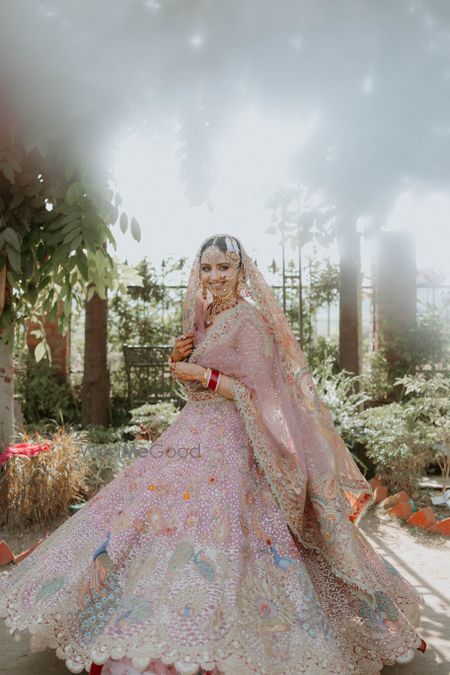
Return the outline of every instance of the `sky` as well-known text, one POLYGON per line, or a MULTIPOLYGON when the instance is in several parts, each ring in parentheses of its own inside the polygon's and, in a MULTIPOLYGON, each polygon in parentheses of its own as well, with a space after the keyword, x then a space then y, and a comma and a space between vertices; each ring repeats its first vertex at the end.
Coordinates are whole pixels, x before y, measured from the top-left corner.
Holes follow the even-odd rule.
MULTIPOLYGON (((187 256, 191 261, 201 241, 212 234, 227 232, 240 237, 244 246, 265 273, 273 259, 281 263, 280 236, 265 233, 271 225, 271 212, 266 206, 267 196, 275 186, 288 184, 294 177, 291 161, 293 150, 307 142, 309 124, 300 125, 296 120, 265 116, 261 110, 250 108, 231 124, 214 145, 214 161, 216 168, 211 193, 207 201, 197 206, 190 203, 180 173, 179 145, 176 135, 168 130, 165 135, 157 132, 129 133, 116 143, 114 172, 117 189, 123 197, 123 207, 140 221, 142 240, 138 243, 127 233, 116 232, 117 256, 133 265, 145 256, 158 266, 163 258, 187 256)), ((411 231, 415 237, 418 269, 441 271, 450 280, 450 196, 442 192, 415 193, 410 189, 398 194, 382 229, 411 231)), ((366 274, 370 274, 373 246, 372 238, 362 238, 363 267, 366 274)), ((327 248, 315 247, 313 254, 338 260, 336 245, 327 248)), ((297 261, 297 253, 287 245, 287 257, 297 261)), ((312 254, 312 245, 305 247, 306 257, 312 254)))
POLYGON ((116 228, 120 256, 134 263, 146 255, 155 263, 167 255, 192 257, 202 240, 211 233, 236 233, 263 269, 278 254, 277 237, 264 233, 271 223, 265 200, 275 187, 301 184, 323 193, 341 221, 371 219, 377 227, 409 229, 416 233, 418 267, 448 268, 450 196, 450 5, 447 0, 398 0, 389 3, 372 0, 229 0, 221 3, 208 0, 64 0, 17 0, 0 6, 0 133, 6 107, 21 135, 63 140, 68 159, 103 184, 112 177, 128 214, 140 222, 143 237, 139 243, 116 228))

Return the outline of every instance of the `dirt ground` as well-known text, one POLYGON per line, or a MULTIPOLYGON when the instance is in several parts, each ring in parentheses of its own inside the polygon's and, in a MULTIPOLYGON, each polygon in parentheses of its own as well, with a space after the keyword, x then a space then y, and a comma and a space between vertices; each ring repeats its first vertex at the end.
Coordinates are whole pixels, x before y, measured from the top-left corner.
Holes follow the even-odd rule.
MULTIPOLYGON (((423 594, 426 604, 422 615, 421 634, 428 644, 427 652, 423 654, 418 651, 413 663, 383 668, 382 675, 450 675, 450 541, 439 536, 424 533, 392 520, 379 512, 370 511, 362 523, 362 528, 376 550, 388 559, 423 594)), ((0 674, 5 675, 65 675, 69 672, 66 668, 64 662, 58 659, 54 651, 49 649, 38 654, 30 654, 28 646, 28 633, 22 633, 20 642, 13 642, 4 623, 0 619, 0 674)), ((43 528, 12 537, 7 538, 5 532, 0 530, 0 538, 6 538, 16 554, 31 544, 47 530, 52 531, 58 523, 57 521, 52 527, 43 528)))

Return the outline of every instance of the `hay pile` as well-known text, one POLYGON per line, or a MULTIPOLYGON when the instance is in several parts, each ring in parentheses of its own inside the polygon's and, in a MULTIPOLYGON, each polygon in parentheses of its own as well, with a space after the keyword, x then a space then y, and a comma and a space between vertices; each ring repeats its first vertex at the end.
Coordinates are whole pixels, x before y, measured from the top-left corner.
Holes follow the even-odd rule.
POLYGON ((52 433, 51 438, 44 438, 38 435, 30 437, 25 433, 22 440, 39 443, 50 443, 51 447, 50 451, 37 454, 31 457, 23 456, 11 457, 0 466, 0 525, 13 529, 23 528, 33 524, 45 524, 62 514, 67 514, 69 504, 85 501, 87 468, 76 435, 72 432, 68 433, 62 428, 52 433))

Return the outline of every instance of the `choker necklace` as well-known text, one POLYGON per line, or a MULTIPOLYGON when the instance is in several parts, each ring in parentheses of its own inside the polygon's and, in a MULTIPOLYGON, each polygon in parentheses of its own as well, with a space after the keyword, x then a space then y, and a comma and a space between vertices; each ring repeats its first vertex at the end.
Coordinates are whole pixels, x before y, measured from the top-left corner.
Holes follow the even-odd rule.
POLYGON ((206 313, 206 317, 205 326, 207 327, 211 326, 213 322, 215 317, 223 311, 231 308, 237 305, 240 299, 240 295, 231 291, 229 295, 224 298, 219 298, 218 300, 214 300, 207 308, 206 313))

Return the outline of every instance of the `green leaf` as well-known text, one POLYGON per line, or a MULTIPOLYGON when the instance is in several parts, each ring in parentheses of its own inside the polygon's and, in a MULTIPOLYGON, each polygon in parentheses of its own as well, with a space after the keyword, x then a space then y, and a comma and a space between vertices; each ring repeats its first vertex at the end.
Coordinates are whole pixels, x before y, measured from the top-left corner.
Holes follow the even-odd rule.
POLYGON ((141 232, 139 224, 137 220, 133 217, 132 216, 131 223, 131 232, 134 239, 139 242, 141 239, 141 232))
POLYGON ((76 239, 71 242, 71 250, 77 250, 80 245, 82 244, 83 240, 83 233, 80 233, 76 239))
POLYGON ((93 285, 89 286, 87 294, 87 300, 90 301, 97 290, 95 286, 96 285, 93 285))
POLYGON ((122 199, 119 193, 117 191, 115 195, 114 203, 116 207, 120 206, 122 203, 122 199))
POLYGON ((70 185, 66 192, 66 201, 69 206, 72 206, 78 202, 81 198, 81 189, 79 181, 76 181, 70 185))
POLYGON ((80 220, 81 218, 80 210, 77 208, 78 209, 74 209, 63 215, 60 221, 62 225, 68 224, 73 221, 76 220, 80 220))
POLYGON ((64 314, 68 317, 70 314, 72 306, 72 299, 71 295, 69 295, 64 302, 64 314))
POLYGON ((57 303, 54 303, 51 309, 48 314, 48 319, 51 321, 56 319, 56 318, 58 307, 57 303))
POLYGON ((34 353, 35 358, 36 362, 40 362, 45 355, 46 351, 46 349, 44 341, 40 341, 36 346, 34 353))
POLYGON ((21 249, 21 244, 17 234, 12 227, 7 227, 2 233, 4 240, 13 248, 19 253, 21 249))
POLYGON ((83 278, 84 278, 87 282, 89 277, 88 272, 88 268, 86 255, 82 252, 81 251, 77 251, 76 258, 77 266, 83 278))
POLYGON ((59 247, 54 254, 51 259, 52 266, 53 268, 58 264, 64 259, 67 257, 71 249, 71 245, 70 244, 66 244, 59 247))
POLYGON ((2 169, 3 173, 8 180, 13 184, 15 184, 15 175, 13 167, 9 164, 5 162, 2 166, 2 169))
POLYGON ((107 228, 106 227, 105 233, 107 238, 112 244, 115 251, 117 251, 117 244, 115 239, 111 231, 107 228))
POLYGON ((128 218, 127 214, 123 212, 120 217, 120 228, 123 233, 125 233, 127 229, 128 225, 128 218))
POLYGON ((9 209, 11 210, 15 208, 21 204, 25 196, 21 193, 16 193, 18 194, 15 194, 11 201, 9 205, 9 209))
POLYGON ((21 258, 20 253, 13 248, 8 245, 6 249, 7 254, 9 262, 13 270, 17 273, 19 273, 21 269, 21 258))
MULTIPOLYGON (((77 227, 68 232, 64 238, 62 244, 72 243, 71 242, 80 235, 79 228, 77 227)), ((82 233, 81 236, 82 238, 82 233)))
POLYGON ((66 235, 74 230, 76 230, 80 231, 81 225, 81 221, 79 220, 75 220, 71 222, 64 226, 61 232, 62 235, 66 235))

